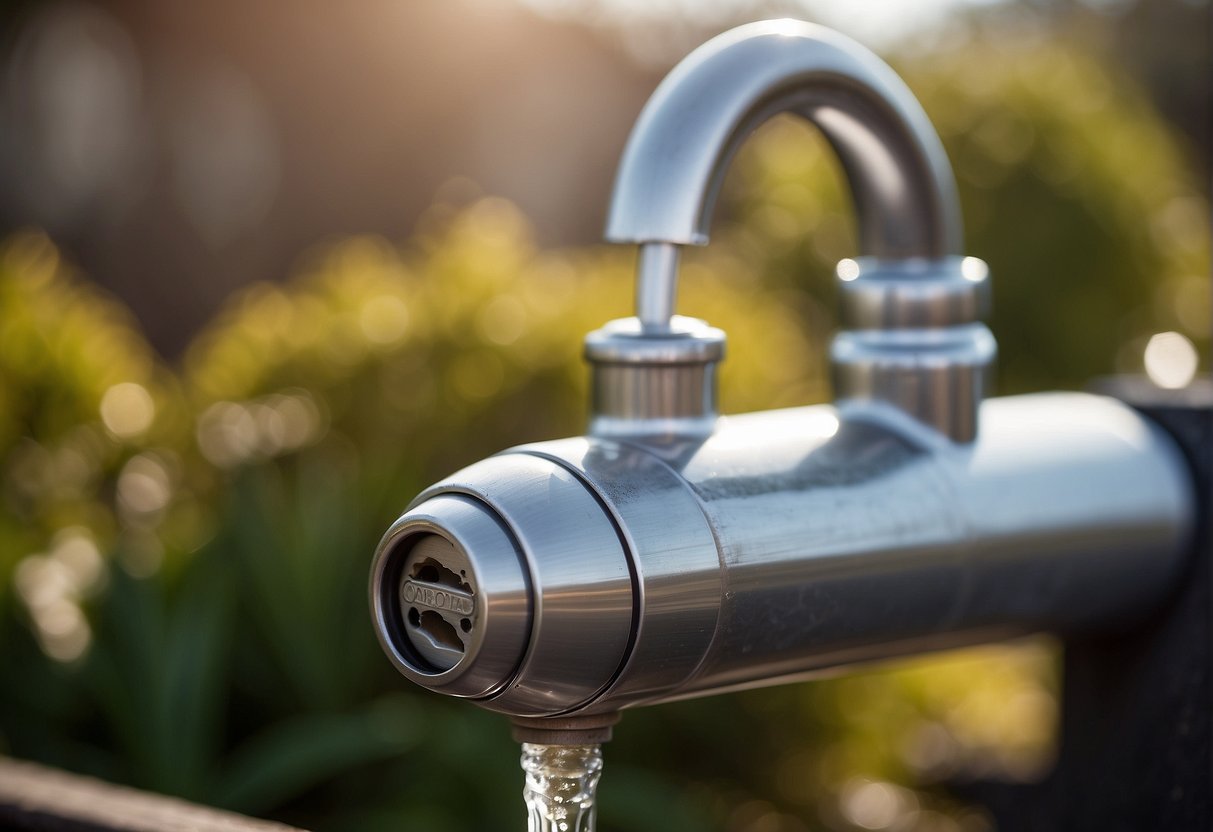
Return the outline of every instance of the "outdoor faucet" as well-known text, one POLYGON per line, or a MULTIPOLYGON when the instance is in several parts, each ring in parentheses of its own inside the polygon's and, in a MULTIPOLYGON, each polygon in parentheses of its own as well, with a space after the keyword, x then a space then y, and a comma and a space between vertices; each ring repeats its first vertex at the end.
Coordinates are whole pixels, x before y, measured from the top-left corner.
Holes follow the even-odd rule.
POLYGON ((413 682, 511 716, 524 741, 577 744, 600 741, 624 708, 784 682, 841 665, 1046 631, 1066 633, 1127 626, 1163 601, 1183 567, 1195 507, 1186 464, 1168 435, 1118 400, 1077 393, 1049 393, 982 400, 997 347, 982 319, 988 304, 988 271, 983 261, 963 256, 961 215, 950 165, 929 119, 904 83, 874 54, 839 33, 786 19, 746 25, 712 39, 674 68, 646 105, 624 151, 607 224, 607 240, 639 245, 636 317, 610 322, 586 338, 592 401, 588 436, 520 446, 467 467, 421 493, 387 532, 375 555, 369 594, 378 638, 394 665, 413 682), (716 368, 724 355, 725 335, 704 322, 673 314, 680 247, 706 244, 716 193, 733 154, 757 126, 783 111, 804 116, 824 134, 842 164, 858 216, 859 255, 838 264, 842 327, 830 349, 836 404, 722 417, 716 411, 716 368))

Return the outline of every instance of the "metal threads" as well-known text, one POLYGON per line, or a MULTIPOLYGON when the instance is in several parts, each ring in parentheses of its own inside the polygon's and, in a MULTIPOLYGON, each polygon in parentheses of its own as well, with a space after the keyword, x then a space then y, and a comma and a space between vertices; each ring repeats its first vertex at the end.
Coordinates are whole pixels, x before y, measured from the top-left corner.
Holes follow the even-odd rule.
POLYGON ((596 792, 603 765, 601 746, 596 744, 572 746, 523 743, 520 762, 525 777, 523 795, 528 811, 528 829, 532 832, 594 832, 596 817, 596 792))
POLYGON ((574 716, 528 717, 512 716, 512 737, 518 742, 547 746, 584 746, 597 745, 610 741, 613 735, 613 728, 620 720, 620 713, 615 710, 591 714, 579 714, 574 716))

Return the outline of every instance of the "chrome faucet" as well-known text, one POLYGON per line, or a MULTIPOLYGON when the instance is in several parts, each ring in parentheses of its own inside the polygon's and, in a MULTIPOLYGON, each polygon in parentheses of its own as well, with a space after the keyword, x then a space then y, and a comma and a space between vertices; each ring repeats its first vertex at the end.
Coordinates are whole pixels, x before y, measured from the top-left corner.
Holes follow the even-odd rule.
POLYGON ((608 240, 639 245, 636 317, 611 322, 588 336, 585 349, 593 374, 589 435, 517 447, 466 468, 424 491, 389 529, 375 555, 369 594, 378 638, 396 668, 422 686, 510 715, 525 741, 576 744, 601 740, 624 708, 799 679, 824 668, 1046 630, 1063 632, 1122 625, 1162 602, 1181 569, 1195 509, 1186 467, 1168 436, 1117 400, 1071 392, 982 400, 996 347, 982 320, 988 297, 988 268, 963 254, 960 212, 950 165, 929 120, 904 83, 873 53, 833 31, 796 21, 772 21, 735 28, 698 48, 665 78, 641 114, 624 153, 608 221, 608 240), (821 129, 842 162, 858 214, 860 251, 838 265, 843 325, 831 348, 837 404, 719 417, 715 368, 724 355, 725 335, 707 323, 674 315, 679 247, 705 244, 719 182, 734 152, 756 126, 781 111, 801 115, 821 129))

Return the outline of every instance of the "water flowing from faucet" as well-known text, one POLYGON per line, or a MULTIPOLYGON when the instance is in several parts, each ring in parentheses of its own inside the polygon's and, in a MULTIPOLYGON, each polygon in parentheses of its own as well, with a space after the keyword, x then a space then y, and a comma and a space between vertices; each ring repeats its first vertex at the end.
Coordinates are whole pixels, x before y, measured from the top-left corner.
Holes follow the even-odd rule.
POLYGON ((523 743, 520 763, 526 776, 523 794, 529 814, 528 832, 594 832, 596 813, 596 791, 603 765, 600 745, 550 745, 523 743))

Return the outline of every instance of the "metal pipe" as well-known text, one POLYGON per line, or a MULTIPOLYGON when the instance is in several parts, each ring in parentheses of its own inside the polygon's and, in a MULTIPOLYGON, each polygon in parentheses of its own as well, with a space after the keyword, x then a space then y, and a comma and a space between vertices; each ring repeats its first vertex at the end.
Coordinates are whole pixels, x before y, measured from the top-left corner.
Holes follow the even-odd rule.
POLYGON ((678 246, 667 243, 648 243, 640 246, 638 252, 636 315, 645 330, 652 332, 668 332, 675 308, 678 264, 680 251, 678 246))
POLYGON ((821 26, 794 20, 772 20, 743 25, 716 37, 690 54, 663 80, 643 110, 628 141, 616 179, 606 230, 609 242, 705 244, 719 187, 734 153, 756 127, 782 111, 801 115, 820 129, 840 159, 852 191, 859 223, 860 253, 883 259, 936 258, 962 253, 963 228, 952 170, 935 130, 908 87, 879 57, 845 36, 821 26))
POLYGON ((974 445, 955 445, 892 410, 848 414, 825 406, 726 417, 708 439, 653 444, 582 438, 526 446, 469 467, 426 491, 390 530, 378 551, 371 598, 381 641, 399 670, 418 683, 520 717, 609 713, 626 707, 787 681, 828 667, 1048 630, 1057 632, 1125 625, 1163 599, 1182 567, 1193 511, 1189 473, 1168 436, 1114 400, 1080 394, 1041 394, 988 401, 982 408, 983 433, 974 445), (442 603, 406 601, 399 571, 417 545, 436 533, 455 549, 475 606, 456 665, 435 667, 424 654, 427 634, 408 623, 429 610, 457 621, 442 603), (477 505, 511 542, 475 542, 444 504, 455 499, 477 505), (493 609, 505 597, 528 614, 498 619, 493 609), (506 654, 483 647, 491 639, 516 645, 506 654), (518 571, 530 591, 519 595, 518 571))

